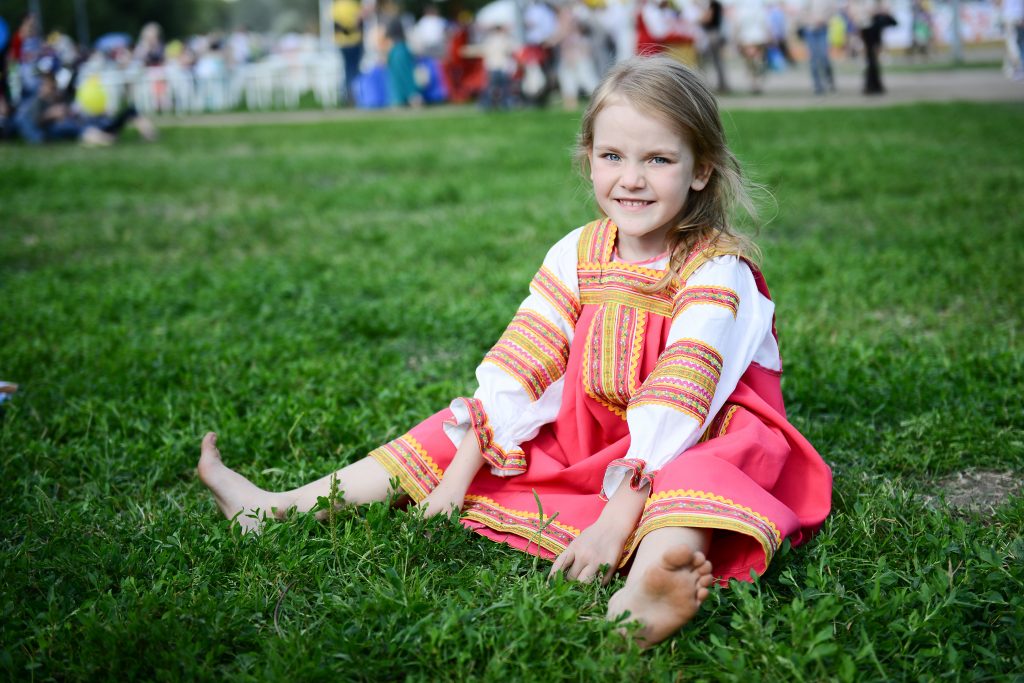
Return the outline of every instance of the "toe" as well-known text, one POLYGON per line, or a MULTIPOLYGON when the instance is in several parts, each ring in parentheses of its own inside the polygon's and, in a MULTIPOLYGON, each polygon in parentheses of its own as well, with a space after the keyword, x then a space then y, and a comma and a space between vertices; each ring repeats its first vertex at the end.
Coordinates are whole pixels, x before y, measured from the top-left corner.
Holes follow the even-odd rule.
POLYGON ((216 452, 216 442, 217 436, 215 432, 209 432, 203 437, 201 449, 205 452, 211 451, 216 452))

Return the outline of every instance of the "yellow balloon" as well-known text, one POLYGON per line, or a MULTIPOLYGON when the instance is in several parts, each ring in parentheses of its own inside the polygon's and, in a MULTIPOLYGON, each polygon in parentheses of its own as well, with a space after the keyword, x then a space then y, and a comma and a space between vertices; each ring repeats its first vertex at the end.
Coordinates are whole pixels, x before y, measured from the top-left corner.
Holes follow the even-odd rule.
POLYGON ((91 75, 85 79, 77 91, 76 100, 84 113, 88 115, 95 116, 101 115, 106 112, 107 102, 107 96, 102 84, 98 75, 91 75))

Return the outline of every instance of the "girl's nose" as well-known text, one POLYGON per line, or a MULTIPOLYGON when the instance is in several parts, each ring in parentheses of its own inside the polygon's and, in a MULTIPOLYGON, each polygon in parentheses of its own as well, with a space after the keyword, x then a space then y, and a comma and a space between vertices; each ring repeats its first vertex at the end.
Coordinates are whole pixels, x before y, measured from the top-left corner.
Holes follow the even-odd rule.
POLYGON ((642 188, 645 184, 645 180, 643 170, 643 166, 639 164, 626 164, 620 178, 620 184, 625 188, 633 189, 642 188))

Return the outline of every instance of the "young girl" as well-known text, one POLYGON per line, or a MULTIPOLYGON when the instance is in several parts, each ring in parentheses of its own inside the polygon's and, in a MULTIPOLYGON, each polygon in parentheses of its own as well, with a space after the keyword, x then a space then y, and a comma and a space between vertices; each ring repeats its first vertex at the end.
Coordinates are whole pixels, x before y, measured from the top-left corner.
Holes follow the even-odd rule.
POLYGON ((701 79, 674 60, 657 58, 634 58, 615 67, 598 88, 582 121, 576 155, 590 176, 603 217, 568 234, 549 251, 513 321, 477 370, 478 389, 364 458, 319 480, 289 492, 266 492, 223 464, 212 433, 204 437, 198 471, 225 515, 248 529, 258 529, 265 514, 282 516, 292 508, 309 512, 336 480, 348 504, 386 500, 393 480, 429 515, 461 510, 462 524, 482 535, 554 561, 551 571, 572 580, 608 582, 617 570, 628 570, 625 585, 609 600, 609 619, 628 612, 643 646, 664 640, 695 615, 714 580, 750 579, 750 571, 763 572, 786 537, 797 546, 819 528, 830 509, 831 472, 813 448, 786 420, 780 388, 781 363, 774 327, 774 309, 760 271, 743 255, 753 248, 727 225, 730 206, 736 198, 746 204, 738 164, 727 147, 715 101, 701 79))

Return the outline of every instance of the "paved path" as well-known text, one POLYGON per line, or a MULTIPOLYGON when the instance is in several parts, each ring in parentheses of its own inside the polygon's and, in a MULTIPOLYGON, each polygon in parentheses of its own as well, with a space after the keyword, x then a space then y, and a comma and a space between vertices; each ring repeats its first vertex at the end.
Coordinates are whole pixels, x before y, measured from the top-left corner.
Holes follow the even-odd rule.
MULTIPOLYGON (((934 69, 916 71, 893 69, 883 74, 888 92, 884 95, 869 97, 861 94, 862 76, 857 65, 842 65, 837 70, 837 93, 821 96, 813 96, 806 64, 801 64, 786 72, 769 74, 763 94, 755 96, 742 92, 746 79, 738 64, 730 65, 730 83, 737 91, 719 99, 724 110, 881 107, 920 102, 976 101, 985 102, 1014 102, 1024 105, 1024 82, 1008 80, 997 67, 986 68, 934 69)), ((156 119, 159 127, 206 127, 308 123, 389 118, 478 115, 477 108, 467 105, 444 105, 417 110, 367 110, 339 109, 192 115, 182 117, 166 116, 156 119)))
MULTIPOLYGON (((725 109, 771 109, 833 107, 868 107, 889 106, 919 102, 994 101, 1024 103, 1024 82, 1008 80, 998 68, 970 68, 910 71, 895 70, 882 74, 888 92, 881 96, 865 96, 861 94, 863 76, 857 68, 846 65, 837 71, 837 93, 818 97, 811 93, 811 79, 806 65, 799 65, 785 73, 770 74, 763 96, 726 96, 720 100, 725 109)), ((733 72, 731 83, 741 87, 747 82, 742 73, 733 72)))

